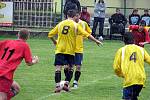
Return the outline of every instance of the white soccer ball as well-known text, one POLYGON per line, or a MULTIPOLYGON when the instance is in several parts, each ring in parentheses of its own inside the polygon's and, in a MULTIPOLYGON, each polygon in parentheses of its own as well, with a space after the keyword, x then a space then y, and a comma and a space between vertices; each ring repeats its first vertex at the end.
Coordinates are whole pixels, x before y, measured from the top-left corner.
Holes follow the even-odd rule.
POLYGON ((65 81, 61 81, 60 83, 60 87, 63 88, 65 83, 67 82, 65 81))

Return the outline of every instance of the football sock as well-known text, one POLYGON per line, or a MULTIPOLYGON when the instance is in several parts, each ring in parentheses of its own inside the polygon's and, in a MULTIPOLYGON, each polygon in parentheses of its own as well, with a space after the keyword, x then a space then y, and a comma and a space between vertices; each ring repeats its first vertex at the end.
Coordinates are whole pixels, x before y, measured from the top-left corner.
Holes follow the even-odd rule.
POLYGON ((68 69, 66 67, 64 70, 65 78, 65 82, 67 80, 68 74, 68 69))
POLYGON ((19 93, 13 88, 11 88, 7 95, 8 100, 13 97, 17 95, 19 93))
POLYGON ((58 83, 61 81, 61 71, 56 71, 55 74, 55 82, 58 83))
POLYGON ((78 82, 79 78, 80 78, 81 72, 80 71, 76 71, 75 73, 75 77, 74 80, 78 82))
POLYGON ((73 70, 69 70, 68 74, 69 74, 68 80, 66 80, 70 82, 73 76, 73 70))

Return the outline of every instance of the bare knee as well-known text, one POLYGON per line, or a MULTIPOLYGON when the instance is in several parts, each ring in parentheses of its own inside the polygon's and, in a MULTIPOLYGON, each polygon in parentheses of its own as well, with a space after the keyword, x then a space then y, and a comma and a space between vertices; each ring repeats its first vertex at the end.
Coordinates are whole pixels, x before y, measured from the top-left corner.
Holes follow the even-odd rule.
POLYGON ((7 100, 7 94, 3 92, 0 92, 0 100, 7 100))
POLYGON ((62 67, 63 66, 58 66, 57 64, 56 69, 56 71, 61 71, 62 67))
POLYGON ((81 65, 76 65, 76 71, 81 71, 81 65))

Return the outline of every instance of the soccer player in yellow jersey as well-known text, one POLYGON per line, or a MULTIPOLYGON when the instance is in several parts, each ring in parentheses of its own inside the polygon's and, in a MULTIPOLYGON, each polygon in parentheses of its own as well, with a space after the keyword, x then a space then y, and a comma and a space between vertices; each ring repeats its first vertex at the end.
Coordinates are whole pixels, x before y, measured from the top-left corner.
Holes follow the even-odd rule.
MULTIPOLYGON (((83 57, 83 37, 84 39, 83 35, 77 35, 76 40, 75 56, 75 62, 76 70, 74 76, 74 78, 73 87, 76 88, 78 87, 78 81, 80 77, 81 73, 81 68, 83 57)), ((80 20, 80 12, 76 14, 77 18, 76 16, 77 19, 75 19, 75 23, 76 21, 84 30, 90 34, 91 34, 92 31, 88 25, 85 21, 80 20)))
POLYGON ((132 34, 129 32, 128 32, 124 34, 124 40, 125 46, 119 49, 116 54, 115 57, 113 67, 115 72, 117 76, 122 77, 124 79, 123 88, 123 99, 126 100, 138 100, 138 98, 137 98, 144 85, 146 78, 144 66, 144 61, 150 64, 150 57, 146 50, 143 48, 134 44, 134 42, 132 34))
MULTIPOLYGON (((68 14, 68 19, 65 20, 56 25, 56 27, 49 32, 48 37, 52 40, 54 44, 58 44, 56 45, 55 56, 55 60, 54 64, 56 68, 55 74, 55 78, 56 86, 55 93, 60 92, 61 90, 60 86, 61 76, 61 72, 62 66, 67 65, 68 65, 70 69, 73 69, 70 67, 72 67, 74 63, 74 59, 76 43, 76 36, 81 34, 82 35, 89 38, 90 39, 97 43, 98 45, 102 43, 96 39, 91 35, 85 31, 84 31, 80 25, 73 21, 74 18, 76 18, 76 11, 74 10, 69 10, 67 14, 68 14), (57 43, 56 41, 53 37, 53 36, 58 35, 57 43)), ((66 82, 63 88, 65 91, 69 91, 68 84, 70 82, 71 78, 72 71, 73 70, 69 70, 68 75, 66 75, 66 79, 64 80, 68 81, 68 83, 66 82)))

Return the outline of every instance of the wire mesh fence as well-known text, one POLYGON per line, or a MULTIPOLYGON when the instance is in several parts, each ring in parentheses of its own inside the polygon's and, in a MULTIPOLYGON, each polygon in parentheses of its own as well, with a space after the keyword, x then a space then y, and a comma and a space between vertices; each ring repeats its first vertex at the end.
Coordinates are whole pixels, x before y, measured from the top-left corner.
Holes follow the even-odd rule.
POLYGON ((31 28, 40 28, 38 27, 47 28, 53 28, 51 27, 55 25, 54 21, 55 23, 56 12, 55 8, 56 3, 52 0, 0 0, 3 2, 13 2, 13 25, 12 27, 18 28, 22 27, 31 28))

